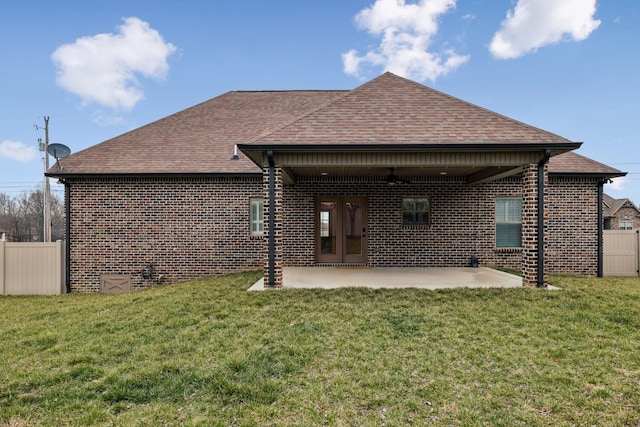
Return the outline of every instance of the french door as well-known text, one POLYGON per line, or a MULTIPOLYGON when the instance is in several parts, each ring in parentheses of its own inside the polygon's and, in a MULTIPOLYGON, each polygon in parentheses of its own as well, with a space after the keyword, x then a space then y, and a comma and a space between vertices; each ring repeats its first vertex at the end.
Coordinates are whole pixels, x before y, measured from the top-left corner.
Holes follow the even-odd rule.
POLYGON ((359 264, 367 262, 367 208, 366 199, 362 197, 323 197, 317 199, 316 214, 316 262, 321 263, 341 263, 350 264, 355 263, 359 264))

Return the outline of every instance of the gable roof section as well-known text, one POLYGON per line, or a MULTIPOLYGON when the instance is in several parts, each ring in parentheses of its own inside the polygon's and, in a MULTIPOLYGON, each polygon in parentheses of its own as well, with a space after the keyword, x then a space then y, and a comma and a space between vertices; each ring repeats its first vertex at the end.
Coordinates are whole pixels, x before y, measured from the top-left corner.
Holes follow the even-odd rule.
POLYGON ((228 174, 261 173, 261 169, 239 152, 240 160, 231 160, 235 145, 252 139, 269 129, 279 126, 297 117, 300 113, 316 107, 341 94, 345 91, 272 91, 250 92, 237 91, 227 93, 81 151, 61 160, 62 170, 55 166, 49 170, 49 175, 152 174, 228 174))
POLYGON ((601 177, 606 178, 625 176, 626 173, 586 157, 574 152, 566 152, 550 158, 549 163, 549 172, 558 175, 564 175, 568 176, 573 175, 601 177))
POLYGON ((251 141, 255 145, 284 144, 308 145, 361 144, 457 144, 570 143, 567 139, 479 107, 399 76, 387 72, 377 78, 299 117, 282 127, 251 141))
POLYGON ((628 198, 619 199, 615 199, 605 193, 603 196, 603 213, 604 217, 611 217, 615 216, 618 211, 623 207, 631 207, 640 213, 640 209, 628 198))

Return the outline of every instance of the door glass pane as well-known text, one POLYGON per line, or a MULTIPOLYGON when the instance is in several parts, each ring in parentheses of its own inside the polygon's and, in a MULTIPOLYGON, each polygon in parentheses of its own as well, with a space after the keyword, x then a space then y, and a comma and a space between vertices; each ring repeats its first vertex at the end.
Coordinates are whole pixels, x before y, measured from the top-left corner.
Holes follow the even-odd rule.
POLYGON ((363 202, 345 202, 345 222, 344 226, 345 234, 345 242, 346 246, 345 253, 348 255, 360 255, 362 252, 362 241, 365 224, 363 224, 363 202))
POLYGON ((321 254, 337 254, 337 249, 336 244, 337 240, 336 238, 337 204, 336 202, 320 202, 319 220, 320 250, 321 254))

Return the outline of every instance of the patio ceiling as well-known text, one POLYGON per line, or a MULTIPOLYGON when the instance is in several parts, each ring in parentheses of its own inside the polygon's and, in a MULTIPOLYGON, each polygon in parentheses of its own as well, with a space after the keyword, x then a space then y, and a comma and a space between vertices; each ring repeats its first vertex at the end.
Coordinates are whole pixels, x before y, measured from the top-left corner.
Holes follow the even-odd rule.
MULTIPOLYGON (((400 179, 405 178, 409 181, 417 177, 435 177, 439 176, 462 177, 470 184, 481 184, 521 173, 524 165, 537 163, 543 156, 545 147, 538 144, 513 146, 492 144, 491 146, 481 145, 454 150, 442 146, 425 148, 407 147, 354 147, 345 146, 328 149, 324 147, 298 146, 260 147, 249 145, 240 146, 241 150, 246 154, 258 165, 267 168, 269 152, 273 154, 274 162, 283 169, 285 184, 294 184, 298 177, 342 177, 346 176, 357 177, 367 176, 384 178, 392 174, 400 179)), ((574 149, 576 144, 571 143, 553 147, 552 156, 574 149)))
POLYGON ((333 166, 292 167, 286 168, 289 173, 298 176, 305 176, 305 177, 318 176, 389 176, 392 170, 396 176, 403 177, 434 176, 468 176, 484 169, 479 166, 431 166, 409 167, 399 167, 392 165, 386 167, 382 166, 374 167, 342 166, 333 166))

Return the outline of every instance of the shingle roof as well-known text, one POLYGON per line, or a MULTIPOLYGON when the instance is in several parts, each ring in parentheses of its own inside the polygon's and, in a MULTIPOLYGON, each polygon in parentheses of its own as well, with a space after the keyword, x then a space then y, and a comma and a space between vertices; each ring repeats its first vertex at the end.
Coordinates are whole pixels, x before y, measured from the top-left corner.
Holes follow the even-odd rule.
POLYGON ((60 172, 56 165, 49 172, 60 175, 81 174, 116 174, 207 173, 251 173, 260 172, 259 168, 240 152, 240 160, 231 160, 235 144, 248 141, 267 130, 281 125, 298 116, 301 111, 306 111, 340 95, 344 91, 272 91, 244 92, 240 91, 227 93, 76 153, 60 161, 64 169, 60 172))
POLYGON ((396 144, 437 143, 500 143, 571 142, 565 138, 503 116, 406 79, 388 72, 375 79, 298 118, 285 126, 255 140, 256 144, 283 143, 310 144, 328 144, 391 143, 396 144))
POLYGON ((603 196, 603 200, 604 204, 603 209, 603 217, 610 217, 615 216, 619 209, 620 209, 624 206, 632 207, 640 213, 640 209, 628 198, 619 199, 615 199, 605 193, 603 196))
POLYGON ((626 173, 586 157, 574 152, 566 152, 553 157, 549 161, 549 172, 557 174, 564 174, 568 175, 579 174, 583 175, 587 174, 592 175, 599 175, 609 177, 622 176, 626 175, 626 173))
MULTIPOLYGON (((567 139, 506 117, 389 73, 385 74, 351 91, 330 90, 316 91, 236 91, 227 93, 86 149, 60 160, 64 169, 51 168, 48 175, 153 174, 221 174, 260 173, 260 169, 241 152, 239 160, 232 160, 234 145, 253 142, 257 145, 267 144, 399 144, 424 143, 428 144, 567 143, 567 139)), ((619 171, 577 155, 569 154, 551 158, 550 171, 571 172, 599 171, 605 173, 615 173, 619 171)))

